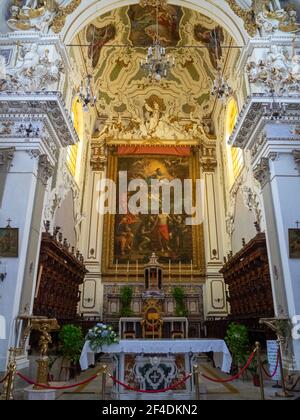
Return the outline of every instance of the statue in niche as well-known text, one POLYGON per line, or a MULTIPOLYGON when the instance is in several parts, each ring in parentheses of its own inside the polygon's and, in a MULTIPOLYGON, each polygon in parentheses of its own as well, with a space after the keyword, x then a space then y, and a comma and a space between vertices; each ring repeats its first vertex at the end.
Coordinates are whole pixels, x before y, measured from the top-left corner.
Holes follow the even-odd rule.
POLYGON ((266 64, 273 68, 278 72, 286 71, 288 69, 287 62, 288 57, 286 56, 282 50, 277 47, 277 45, 273 45, 270 47, 270 51, 267 55, 266 60, 266 64))

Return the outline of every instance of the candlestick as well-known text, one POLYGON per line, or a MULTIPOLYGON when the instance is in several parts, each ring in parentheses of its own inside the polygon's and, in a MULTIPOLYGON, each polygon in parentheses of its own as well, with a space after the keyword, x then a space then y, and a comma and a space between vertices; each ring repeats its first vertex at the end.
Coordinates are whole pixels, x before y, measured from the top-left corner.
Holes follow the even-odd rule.
POLYGON ((171 283, 171 261, 169 258, 169 283, 171 283))
POLYGON ((138 283, 139 273, 139 262, 137 259, 136 264, 136 279, 138 283))
POLYGON ((191 281, 193 281, 193 260, 191 260, 191 281))
POLYGON ((128 260, 127 267, 127 284, 129 280, 129 273, 130 267, 130 263, 128 260))

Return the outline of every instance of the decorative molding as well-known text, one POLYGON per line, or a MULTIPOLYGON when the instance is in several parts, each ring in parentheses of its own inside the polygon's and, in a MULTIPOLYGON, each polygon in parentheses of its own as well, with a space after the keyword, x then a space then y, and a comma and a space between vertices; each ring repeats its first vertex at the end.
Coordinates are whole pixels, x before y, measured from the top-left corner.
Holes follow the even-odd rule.
MULTIPOLYGON (((268 95, 256 94, 248 98, 247 102, 244 106, 239 116, 232 135, 230 139, 230 144, 236 147, 244 148, 249 147, 249 143, 252 138, 256 136, 256 139, 259 135, 258 129, 261 132, 266 124, 272 122, 271 117, 266 116, 266 110, 271 107, 274 99, 268 95)), ((291 124, 300 121, 300 101, 298 97, 283 96, 278 99, 278 103, 286 103, 286 113, 280 121, 283 124, 291 124)), ((250 149, 255 145, 251 145, 250 149)))
MULTIPOLYGON (((46 127, 51 133, 51 138, 56 139, 57 144, 64 147, 77 143, 79 140, 68 112, 65 108, 65 104, 60 93, 56 92, 24 93, 24 94, 0 92, 0 114, 3 118, 6 117, 8 121, 12 121, 19 117, 26 118, 33 120, 43 121, 46 127)), ((2 121, 0 126, 4 127, 2 121)), ((18 133, 22 136, 24 134, 18 133)))
POLYGON ((263 59, 260 58, 259 61, 251 61, 247 66, 247 72, 250 83, 256 85, 259 89, 260 87, 269 93, 273 92, 276 96, 284 94, 294 94, 298 95, 300 91, 300 55, 295 55, 294 51, 289 52, 287 48, 278 47, 276 44, 272 44, 269 50, 263 59))
POLYGON ((101 143, 93 141, 91 147, 91 157, 90 161, 91 167, 94 172, 97 172, 104 171, 107 164, 107 149, 104 143, 101 143))
POLYGON ((297 14, 296 9, 292 6, 288 6, 285 8, 279 8, 275 11, 270 5, 270 0, 253 0, 250 8, 246 9, 238 5, 236 0, 226 0, 226 1, 237 16, 241 18, 244 22, 245 29, 251 37, 255 37, 259 29, 268 34, 276 31, 289 32, 295 32, 299 31, 300 27, 297 21, 297 14))
POLYGON ((293 153, 293 155, 295 162, 296 163, 298 167, 299 174, 300 176, 300 150, 295 150, 291 153, 293 153))
POLYGON ((254 177, 260 184, 262 188, 270 181, 271 171, 270 173, 269 159, 267 158, 262 158, 259 164, 253 169, 253 173, 254 177))
POLYGON ((52 21, 51 28, 54 33, 60 33, 62 30, 65 24, 67 17, 71 14, 78 8, 81 3, 81 0, 72 0, 72 2, 67 6, 59 10, 59 11, 52 21))
POLYGON ((41 155, 39 156, 38 169, 38 175, 37 173, 38 179, 40 179, 44 186, 47 186, 48 179, 52 177, 54 168, 53 167, 50 163, 48 159, 47 155, 41 155))
POLYGON ((55 33, 59 33, 62 29, 68 16, 75 11, 77 7, 81 4, 81 0, 55 0, 54 2, 46 0, 41 0, 37 1, 27 0, 21 2, 18 0, 13 0, 12 4, 9 6, 8 13, 7 24, 10 29, 17 31, 32 31, 34 30, 46 33, 50 27, 55 33), (67 6, 63 7, 68 2, 67 6))
POLYGON ((208 159, 200 159, 201 168, 203 172, 214 172, 217 166, 217 162, 216 160, 207 158, 208 159))
POLYGON ((0 171, 3 172, 8 172, 11 165, 11 163, 14 157, 15 152, 15 148, 13 147, 9 148, 0 148, 0 171))

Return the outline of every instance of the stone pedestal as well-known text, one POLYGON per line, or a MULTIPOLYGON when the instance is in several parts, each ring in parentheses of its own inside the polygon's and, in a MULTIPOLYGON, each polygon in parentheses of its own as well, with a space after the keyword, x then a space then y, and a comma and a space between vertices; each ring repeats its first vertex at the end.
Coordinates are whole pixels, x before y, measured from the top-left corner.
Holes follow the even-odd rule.
POLYGON ((35 387, 31 386, 24 390, 25 395, 25 399, 30 401, 35 400, 37 400, 52 401, 56 399, 56 391, 54 390, 38 390, 33 388, 35 387))

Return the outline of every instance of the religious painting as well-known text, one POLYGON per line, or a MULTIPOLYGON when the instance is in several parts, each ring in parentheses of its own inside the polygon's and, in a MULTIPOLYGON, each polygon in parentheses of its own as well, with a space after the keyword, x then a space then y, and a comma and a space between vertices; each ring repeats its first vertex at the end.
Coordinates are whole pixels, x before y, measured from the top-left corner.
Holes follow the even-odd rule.
MULTIPOLYGON (((115 256, 121 262, 143 260, 154 252, 161 258, 161 261, 171 259, 179 262, 188 263, 191 261, 192 248, 192 229, 185 224, 185 215, 167 215, 163 214, 155 215, 142 215, 134 216, 129 214, 127 215, 117 215, 115 226, 115 256)), ((135 179, 144 179, 150 187, 151 179, 164 180, 181 179, 182 181, 189 178, 189 159, 185 158, 165 157, 166 158, 154 157, 141 158, 133 157, 119 157, 119 171, 126 171, 128 174, 128 181, 135 179)), ((153 197, 145 195, 144 200, 151 200, 153 197)), ((173 211, 172 206, 175 203, 171 203, 171 212, 173 211)))
POLYGON ((297 22, 300 23, 300 2, 297 0, 280 0, 280 4, 283 9, 287 9, 292 8, 296 10, 297 12, 297 22))
POLYGON ((156 21, 157 11, 156 7, 150 6, 133 5, 129 7, 128 13, 131 23, 131 30, 129 38, 134 46, 148 47, 154 43, 158 29, 159 39, 164 46, 176 46, 180 40, 180 35, 179 31, 180 21, 183 15, 182 7, 166 4, 158 9, 158 27, 156 21))
POLYGON ((206 46, 209 54, 210 60, 212 65, 216 70, 218 67, 218 60, 222 57, 223 53, 222 49, 222 45, 225 39, 223 28, 219 26, 213 29, 209 29, 201 24, 197 24, 194 28, 194 36, 195 40, 206 46))
MULTIPOLYGON (((169 264, 177 266, 182 263, 182 269, 190 270, 192 259, 195 267, 204 270, 205 261, 202 224, 192 226, 186 222, 187 215, 184 211, 184 204, 182 203, 183 212, 178 214, 174 211, 176 198, 176 207, 178 203, 178 198, 171 189, 170 211, 165 213, 162 208, 162 193, 157 194, 151 189, 152 179, 161 182, 171 182, 176 179, 182 181, 190 179, 193 183, 199 173, 198 162, 193 153, 189 156, 164 155, 156 154, 153 150, 153 154, 139 155, 140 154, 120 155, 115 151, 109 158, 109 167, 108 178, 116 181, 119 204, 124 208, 136 192, 126 192, 124 197, 120 194, 118 173, 127 172, 128 183, 133 180, 143 180, 149 187, 144 193, 140 201, 149 203, 149 213, 132 214, 128 211, 122 212, 117 211, 115 215, 107 214, 104 221, 104 238, 103 269, 104 273, 113 274, 117 264, 121 272, 125 271, 128 264, 135 267, 138 261, 140 266, 148 262, 153 252, 158 256, 160 263, 167 265, 169 264), (151 210, 153 201, 159 210, 155 215, 151 210)), ((184 191, 180 200, 184 201, 184 191)), ((147 148, 141 146, 141 151, 147 148)))
POLYGON ((290 258, 293 259, 300 259, 300 229, 289 229, 289 250, 290 258))
POLYGON ((5 258, 17 258, 18 256, 19 233, 19 229, 16 229, 8 227, 6 228, 0 228, 0 257, 5 258))

